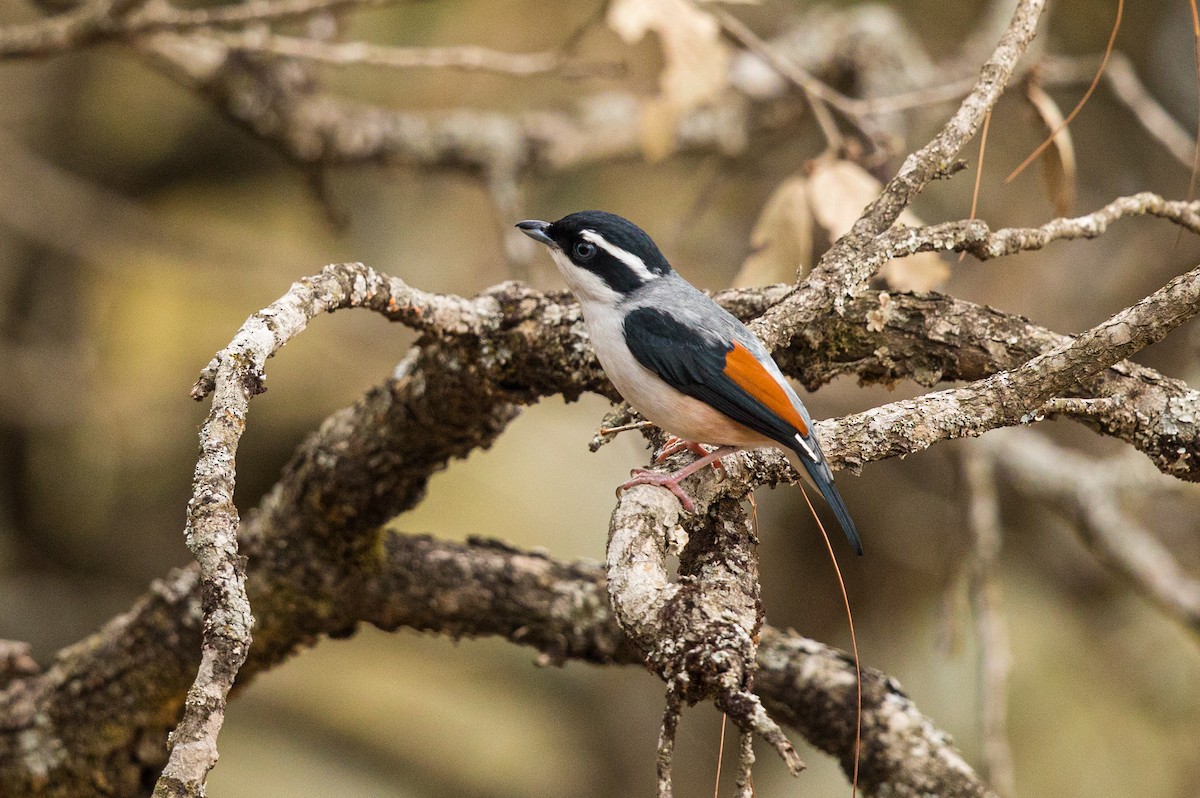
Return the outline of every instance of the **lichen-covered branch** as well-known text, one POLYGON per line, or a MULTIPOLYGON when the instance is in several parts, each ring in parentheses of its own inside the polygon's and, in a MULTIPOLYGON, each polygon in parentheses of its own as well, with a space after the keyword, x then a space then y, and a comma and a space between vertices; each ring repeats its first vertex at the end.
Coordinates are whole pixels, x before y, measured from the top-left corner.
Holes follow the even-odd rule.
MULTIPOLYGON (((240 520, 234 502, 237 445, 245 428, 250 398, 265 390, 265 362, 319 314, 347 307, 371 307, 393 318, 408 319, 416 326, 431 323, 420 318, 425 313, 436 319, 439 313, 430 296, 358 265, 345 268, 330 267, 319 275, 297 282, 283 298, 250 317, 228 347, 220 352, 206 368, 193 393, 197 400, 212 393, 212 407, 200 435, 200 455, 195 471, 193 495, 188 507, 187 542, 199 565, 204 616, 201 665, 185 702, 183 716, 172 734, 170 758, 155 788, 155 796, 204 796, 205 778, 217 759, 216 738, 223 724, 226 699, 249 649, 253 621, 236 534, 240 520)), ((455 320, 458 325, 469 325, 470 314, 458 313, 455 320)), ((439 306, 457 303, 442 297, 439 306)))
POLYGON ((750 690, 753 677, 756 643, 763 612, 759 592, 756 541, 745 512, 738 501, 714 502, 705 513, 693 515, 685 524, 689 537, 680 554, 679 582, 672 581, 667 564, 669 532, 681 521, 679 503, 672 495, 656 490, 635 490, 622 497, 611 519, 606 559, 609 594, 615 616, 643 657, 646 666, 668 684, 668 716, 664 723, 659 766, 660 798, 670 797, 670 752, 675 726, 671 706, 681 700, 690 704, 709 697, 745 733, 757 734, 774 747, 793 774, 804 768, 796 751, 750 690))

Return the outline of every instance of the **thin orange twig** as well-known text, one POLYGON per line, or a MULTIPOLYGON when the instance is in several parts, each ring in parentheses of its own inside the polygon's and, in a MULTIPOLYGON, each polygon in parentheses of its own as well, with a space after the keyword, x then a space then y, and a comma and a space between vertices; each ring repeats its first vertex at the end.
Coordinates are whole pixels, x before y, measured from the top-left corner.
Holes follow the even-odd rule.
MULTIPOLYGON (((977 170, 974 183, 969 219, 973 221, 976 217, 977 207, 989 128, 993 109, 988 109, 983 123, 980 140, 980 146, 977 170)), ((965 251, 960 254, 958 262, 962 262, 967 253, 965 251)))
POLYGON ((831 541, 802 483, 798 483, 807 504, 821 532, 836 573, 848 619, 856 676, 857 695, 856 700, 856 722, 854 752, 854 762, 852 778, 852 798, 856 798, 859 772, 861 743, 862 717, 862 680, 860 662, 853 618, 845 584, 831 541))
POLYGON ((1044 152, 1061 130, 1068 126, 1089 99, 1103 75, 1114 47, 1115 42, 1121 23, 1123 15, 1124 0, 1118 0, 1116 18, 1100 65, 1088 89, 1071 112, 1024 161, 1005 178, 1005 184, 1010 182, 1044 152))

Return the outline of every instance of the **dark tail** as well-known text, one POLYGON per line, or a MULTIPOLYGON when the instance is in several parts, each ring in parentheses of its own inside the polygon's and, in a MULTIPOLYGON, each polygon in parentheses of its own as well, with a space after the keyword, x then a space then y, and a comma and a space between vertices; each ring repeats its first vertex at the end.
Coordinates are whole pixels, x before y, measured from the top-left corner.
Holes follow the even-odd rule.
POLYGON ((857 554, 861 556, 863 552, 861 540, 855 524, 844 502, 833 481, 832 475, 827 466, 824 462, 814 463, 802 452, 796 452, 796 456, 823 497, 833 511, 849 542, 857 554))
POLYGON ((839 492, 832 481, 819 481, 817 485, 823 496, 833 511, 847 538, 857 555, 863 555, 863 549, 860 537, 855 524, 839 492))

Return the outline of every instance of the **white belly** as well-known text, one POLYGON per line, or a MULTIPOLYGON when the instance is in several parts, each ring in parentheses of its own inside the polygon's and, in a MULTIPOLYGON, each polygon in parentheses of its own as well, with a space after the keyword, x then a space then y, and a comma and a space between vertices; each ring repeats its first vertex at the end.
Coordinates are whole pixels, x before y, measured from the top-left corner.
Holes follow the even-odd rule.
POLYGON ((682 439, 703 443, 753 448, 775 444, 771 440, 739 424, 713 408, 674 389, 654 373, 637 362, 625 342, 622 321, 617 311, 606 305, 587 303, 582 307, 597 356, 606 373, 624 399, 643 416, 657 426, 682 439))

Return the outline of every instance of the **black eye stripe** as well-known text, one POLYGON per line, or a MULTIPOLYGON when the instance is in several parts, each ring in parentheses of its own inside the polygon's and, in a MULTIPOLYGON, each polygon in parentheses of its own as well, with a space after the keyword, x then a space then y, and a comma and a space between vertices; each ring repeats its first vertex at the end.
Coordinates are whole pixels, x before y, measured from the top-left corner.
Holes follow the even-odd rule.
POLYGON ((625 263, 604 250, 597 248, 595 254, 585 261, 575 264, 581 268, 593 273, 606 283, 610 288, 619 293, 626 294, 631 292, 643 285, 645 281, 625 263))

